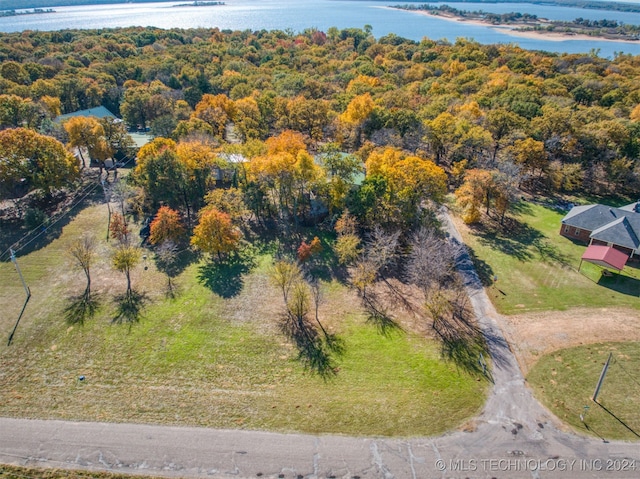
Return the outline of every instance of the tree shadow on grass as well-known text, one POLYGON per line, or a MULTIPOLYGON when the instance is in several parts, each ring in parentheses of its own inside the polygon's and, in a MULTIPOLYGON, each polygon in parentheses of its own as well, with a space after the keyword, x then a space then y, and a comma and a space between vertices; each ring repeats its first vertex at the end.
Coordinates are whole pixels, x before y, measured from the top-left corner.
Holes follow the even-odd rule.
POLYGON ((134 323, 139 322, 142 316, 142 311, 148 300, 148 296, 133 290, 115 297, 117 305, 116 313, 112 320, 112 323, 122 324, 123 323, 128 323, 130 327, 134 323))
POLYGON ((564 266, 570 265, 570 259, 566 255, 562 253, 552 244, 548 241, 546 237, 535 238, 532 244, 538 253, 542 261, 549 263, 558 263, 564 266))
POLYGON ((510 207, 511 212, 517 215, 531 215, 533 210, 530 203, 526 201, 518 201, 514 203, 510 207))
POLYGON ((183 250, 178 250, 178 246, 170 243, 165 243, 155 249, 154 261, 157 269, 165 274, 167 279, 165 294, 166 298, 174 299, 179 293, 179 286, 175 284, 175 279, 190 265, 199 259, 198 253, 188 248, 183 250))
POLYGON ((233 254, 219 261, 212 261, 204 265, 199 267, 198 280, 205 286, 223 298, 228 299, 236 296, 242 291, 244 284, 243 276, 250 272, 256 263, 253 251, 246 249, 236 254, 233 254))
POLYGON ((463 314, 454 314, 447 318, 441 318, 434 323, 433 327, 441 341, 441 353, 444 358, 451 361, 458 367, 469 373, 479 373, 485 375, 488 380, 492 381, 491 373, 486 367, 481 358, 488 357, 489 353, 483 332, 477 325, 473 323, 463 314))
POLYGON ((515 238, 502 236, 499 232, 486 232, 486 231, 479 234, 480 243, 484 246, 498 251, 504 254, 515 258, 521 261, 526 262, 533 259, 532 253, 528 250, 529 244, 520 242, 515 238))
POLYGON ((395 333, 404 333, 402 326, 395 320, 377 300, 375 294, 370 292, 365 296, 363 298, 363 304, 366 314, 366 322, 375 326, 379 333, 384 336, 390 336, 395 333))
POLYGON ((488 226, 483 224, 475 227, 475 233, 479 238, 480 243, 485 246, 522 261, 530 261, 534 259, 534 256, 528 248, 536 243, 540 244, 545 237, 541 232, 530 226, 513 218, 506 218, 503 227, 493 226, 488 226))
POLYGON ((77 296, 72 296, 67 299, 68 303, 64 310, 65 321, 71 325, 83 325, 85 321, 93 318, 100 306, 99 296, 95 293, 88 294, 84 293, 77 296))
POLYGON ((305 369, 309 370, 323 378, 326 381, 336 376, 338 371, 333 358, 334 355, 339 356, 344 353, 345 349, 343 340, 336 335, 327 333, 320 334, 312 322, 305 318, 301 320, 292 316, 291 314, 287 313, 282 315, 280 322, 280 330, 293 341, 298 351, 298 360, 304 364, 305 369))

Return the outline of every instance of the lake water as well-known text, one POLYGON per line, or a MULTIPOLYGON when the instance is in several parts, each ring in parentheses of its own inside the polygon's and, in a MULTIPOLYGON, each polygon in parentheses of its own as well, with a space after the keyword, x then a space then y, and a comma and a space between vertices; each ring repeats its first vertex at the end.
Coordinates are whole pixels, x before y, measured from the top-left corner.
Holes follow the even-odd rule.
MULTIPOLYGON (((374 35, 378 37, 391 33, 418 41, 425 37, 436 40, 441 39, 471 38, 481 43, 512 43, 528 49, 573 53, 588 53, 597 49, 602 57, 613 57, 616 52, 640 55, 640 43, 631 43, 596 40, 550 40, 543 37, 530 39, 514 36, 494 28, 449 21, 410 12, 388 9, 387 5, 402 5, 408 2, 354 0, 225 0, 225 5, 207 7, 175 6, 192 0, 183 0, 178 2, 138 4, 100 5, 72 7, 54 7, 57 13, 28 15, 0 18, 0 31, 11 32, 27 30, 89 29, 134 26, 152 26, 163 28, 217 27, 221 29, 244 30, 278 29, 299 32, 312 27, 325 31, 332 26, 340 28, 372 26, 374 35)), ((452 4, 457 9, 476 10, 499 13, 518 11, 554 20, 572 20, 578 17, 593 19, 613 19, 629 24, 640 24, 640 13, 632 13, 524 4, 452 4)))

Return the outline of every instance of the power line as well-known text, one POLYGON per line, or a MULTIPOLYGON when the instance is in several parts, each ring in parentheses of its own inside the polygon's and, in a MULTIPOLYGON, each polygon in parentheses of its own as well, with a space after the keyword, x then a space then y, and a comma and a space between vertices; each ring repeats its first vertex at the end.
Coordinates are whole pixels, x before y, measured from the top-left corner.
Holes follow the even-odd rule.
POLYGON ((84 192, 82 198, 72 205, 55 220, 45 227, 46 222, 41 223, 40 225, 28 232, 21 238, 12 244, 5 252, 0 255, 0 259, 8 253, 15 247, 14 252, 18 252, 47 232, 48 228, 52 227, 66 216, 88 196, 100 185, 99 183, 93 185, 89 184, 84 189, 90 188, 89 192, 84 192), (18 245, 37 230, 41 230, 38 234, 25 243, 18 247, 18 245))
POLYGON ((615 364, 619 365, 619 366, 631 379, 631 380, 639 386, 640 386, 640 382, 619 362, 617 358, 615 358, 614 363, 615 364))
MULTIPOLYGON (((101 182, 92 184, 90 183, 84 187, 83 196, 60 215, 60 217, 45 227, 46 221, 42 223, 35 228, 28 232, 21 238, 12 244, 9 249, 8 249, 0 255, 0 260, 15 247, 14 252, 18 252, 23 249, 41 236, 46 233, 48 229, 60 221, 65 217, 76 207, 80 204, 99 186, 101 186, 101 182), (25 243, 18 247, 17 245, 31 234, 39 229, 42 231, 25 243), (89 191, 85 190, 89 189, 89 191)), ((133 157, 124 162, 123 166, 126 166, 135 159, 133 157)))

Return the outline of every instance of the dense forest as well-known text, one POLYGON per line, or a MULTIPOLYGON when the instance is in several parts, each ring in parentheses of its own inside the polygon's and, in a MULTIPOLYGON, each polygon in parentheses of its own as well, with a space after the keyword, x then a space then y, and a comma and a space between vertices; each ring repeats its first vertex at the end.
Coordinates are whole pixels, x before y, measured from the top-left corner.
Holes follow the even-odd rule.
MULTIPOLYGON (((459 187, 468 171, 493 171, 507 183, 559 192, 603 193, 612 189, 623 194, 636 194, 639 176, 640 94, 637 57, 620 55, 611 61, 592 55, 558 55, 526 51, 514 46, 481 45, 469 40, 413 42, 391 34, 376 40, 367 29, 309 30, 299 34, 279 31, 158 30, 153 27, 89 31, 27 32, 0 35, 0 124, 2 128, 27 127, 69 144, 69 132, 51 120, 57 115, 102 105, 123 118, 128 127, 144 129, 178 143, 197 134, 208 138, 218 152, 241 153, 249 158, 265 153, 264 140, 283 132, 296 131, 312 154, 328 149, 356 154, 362 164, 380 149, 394 149, 398 158, 418 156, 427 159, 446 171, 450 188, 459 187)), ((376 190, 373 180, 368 173, 365 184, 376 190)))

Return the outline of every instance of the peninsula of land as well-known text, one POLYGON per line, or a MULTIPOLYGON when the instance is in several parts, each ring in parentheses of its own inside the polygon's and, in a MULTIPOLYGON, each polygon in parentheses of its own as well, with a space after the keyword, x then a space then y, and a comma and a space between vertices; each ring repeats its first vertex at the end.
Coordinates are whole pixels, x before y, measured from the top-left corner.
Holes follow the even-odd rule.
POLYGON ((640 39, 640 26, 623 24, 614 20, 591 20, 580 18, 570 21, 556 21, 538 17, 527 13, 513 12, 501 14, 481 11, 471 11, 461 10, 445 5, 438 6, 426 4, 419 5, 407 5, 390 7, 414 12, 425 15, 434 16, 442 19, 483 26, 489 26, 503 30, 508 30, 510 35, 533 38, 543 35, 548 39, 557 41, 570 39, 581 40, 596 39, 613 41, 636 42, 640 39))

